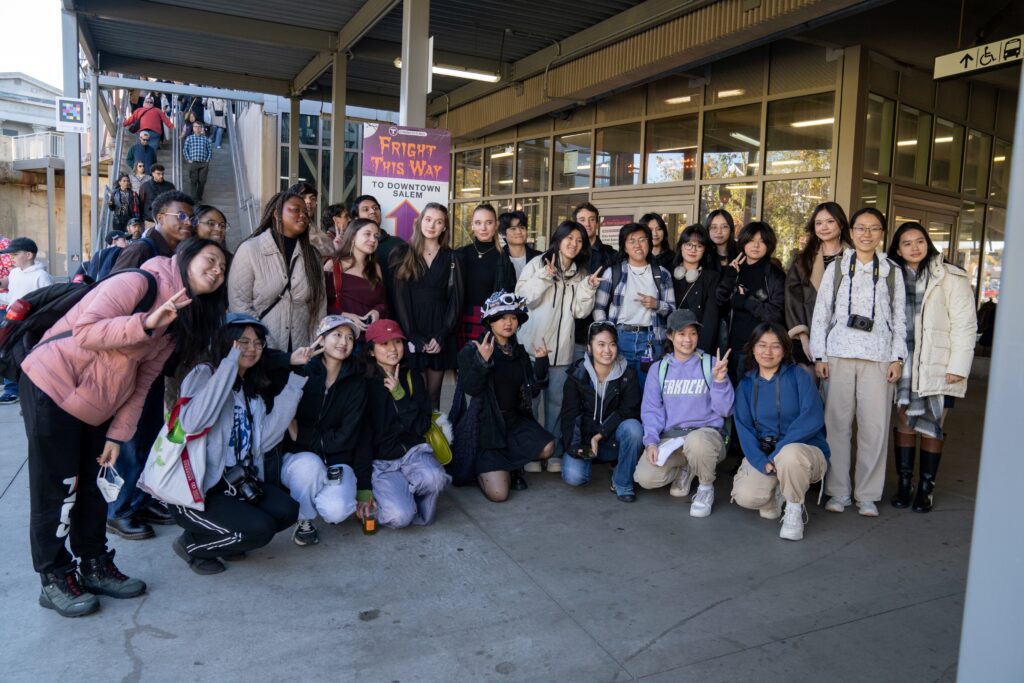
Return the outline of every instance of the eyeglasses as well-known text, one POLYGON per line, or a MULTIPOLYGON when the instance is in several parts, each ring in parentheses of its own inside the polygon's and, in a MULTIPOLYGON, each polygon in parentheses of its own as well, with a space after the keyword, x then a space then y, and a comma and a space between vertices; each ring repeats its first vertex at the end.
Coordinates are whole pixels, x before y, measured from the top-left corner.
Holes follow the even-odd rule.
POLYGON ((193 217, 185 212, 183 211, 173 213, 169 212, 162 212, 158 213, 158 216, 162 216, 166 215, 175 217, 179 223, 183 223, 191 225, 193 224, 193 217))
POLYGON ((645 237, 638 238, 630 238, 626 240, 625 244, 628 246, 635 246, 644 245, 648 243, 648 239, 645 237))
POLYGON ((267 345, 265 341, 257 339, 253 340, 254 339, 239 338, 237 341, 238 345, 243 349, 251 349, 260 350, 264 349, 267 345))
POLYGON ((685 242, 682 246, 683 249, 687 249, 697 251, 705 249, 705 245, 699 242, 685 242))
POLYGON ((880 226, 870 226, 856 225, 851 228, 852 232, 857 234, 862 235, 869 232, 872 234, 880 234, 883 232, 883 228, 880 226))
POLYGON ((225 231, 228 229, 229 225, 225 222, 220 222, 212 220, 206 220, 197 222, 193 221, 194 225, 203 225, 211 229, 218 228, 225 231))

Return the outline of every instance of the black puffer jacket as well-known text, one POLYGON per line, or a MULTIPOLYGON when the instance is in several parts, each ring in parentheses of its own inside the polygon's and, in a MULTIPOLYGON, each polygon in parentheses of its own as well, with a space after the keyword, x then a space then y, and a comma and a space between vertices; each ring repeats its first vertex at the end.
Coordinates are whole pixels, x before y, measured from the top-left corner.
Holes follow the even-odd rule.
MULTIPOLYGON (((503 449, 509 446, 506 440, 505 422, 495 394, 492 376, 493 360, 484 360, 473 343, 468 343, 458 354, 459 380, 463 391, 474 402, 480 402, 479 441, 477 446, 481 449, 503 449)), ((532 363, 524 347, 513 339, 514 346, 513 359, 520 364, 524 379, 520 394, 519 415, 533 419, 532 401, 548 384, 548 358, 539 357, 532 363)), ((501 353, 496 348, 494 353, 501 353)))
POLYGON ((366 380, 353 361, 346 359, 337 378, 330 388, 326 388, 327 372, 322 359, 318 357, 309 361, 302 371, 308 378, 295 417, 298 424, 297 438, 293 440, 286 436, 284 450, 289 453, 312 452, 323 458, 326 465, 347 464, 356 472, 358 489, 370 489, 370 461, 357 451, 358 437, 367 401, 366 380))
POLYGON ((732 351, 729 359, 730 373, 735 380, 739 379, 738 365, 743 347, 749 340, 754 328, 761 322, 774 322, 784 325, 785 273, 765 257, 753 265, 742 264, 738 273, 734 267, 726 267, 722 271, 716 297, 720 308, 728 307, 727 312, 720 310, 720 315, 727 316, 729 335, 729 346, 732 351), (746 293, 739 293, 740 285, 746 293))
POLYGON ((599 432, 602 436, 602 442, 612 440, 621 422, 627 419, 640 419, 642 392, 635 370, 627 364, 623 357, 619 356, 604 383, 600 385, 588 355, 573 363, 568 372, 564 386, 560 422, 563 446, 568 453, 575 454, 582 444, 588 443, 599 432))

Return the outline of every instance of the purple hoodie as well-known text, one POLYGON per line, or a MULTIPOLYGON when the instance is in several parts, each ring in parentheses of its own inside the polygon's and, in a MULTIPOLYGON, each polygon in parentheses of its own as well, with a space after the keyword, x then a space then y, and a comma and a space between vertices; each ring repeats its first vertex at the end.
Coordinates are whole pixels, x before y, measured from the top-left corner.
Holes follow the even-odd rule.
POLYGON ((671 429, 693 429, 705 427, 720 429, 724 426, 724 418, 730 415, 734 398, 733 388, 728 378, 721 382, 714 381, 710 389, 705 379, 699 355, 695 353, 684 362, 678 361, 674 355, 669 355, 651 367, 647 375, 642 403, 641 414, 644 430, 644 445, 658 444, 663 433, 671 429), (660 379, 660 363, 668 363, 663 392, 660 379))

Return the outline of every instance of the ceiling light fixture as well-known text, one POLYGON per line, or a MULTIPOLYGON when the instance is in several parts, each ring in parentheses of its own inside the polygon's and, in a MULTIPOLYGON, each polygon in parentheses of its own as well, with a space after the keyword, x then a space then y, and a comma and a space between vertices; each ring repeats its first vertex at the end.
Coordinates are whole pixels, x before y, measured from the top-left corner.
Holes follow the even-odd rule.
POLYGON ((1004 156, 995 156, 997 157, 993 157, 993 162, 998 163, 1004 162, 1006 157, 1004 156))
POLYGON ((665 104, 673 105, 678 104, 688 103, 692 100, 692 96, 686 95, 688 96, 682 96, 669 98, 664 100, 665 104))
POLYGON ((734 190, 741 189, 757 189, 758 186, 755 184, 733 184, 729 185, 725 185, 726 189, 734 190))
POLYGON ((804 162, 798 160, 781 160, 777 161, 771 161, 772 166, 789 166, 798 165, 804 162))
POLYGON ((903 140, 897 142, 897 146, 900 147, 912 146, 917 145, 918 140, 903 140))
MULTIPOLYGON (((432 74, 441 75, 493 83, 500 81, 500 75, 495 73, 455 66, 434 64, 432 68, 432 74)), ((401 58, 396 58, 393 63, 396 68, 401 69, 402 65, 401 58)))
POLYGON ((745 94, 745 89, 730 89, 726 90, 718 91, 717 96, 720 98, 726 98, 740 96, 745 94))
POLYGON ((954 138, 952 136, 948 136, 946 137, 942 137, 936 138, 935 137, 934 142, 939 144, 952 142, 954 138))
POLYGON ((760 142, 757 140, 749 136, 742 133, 737 132, 733 132, 728 135, 733 138, 739 140, 756 147, 760 147, 760 142))
POLYGON ((811 120, 797 121, 790 124, 791 127, 798 128, 812 127, 816 126, 831 125, 834 123, 834 118, 830 117, 826 118, 811 120))
POLYGON ((506 149, 506 150, 498 153, 492 154, 490 157, 492 160, 495 159, 511 157, 513 153, 510 149, 506 149))

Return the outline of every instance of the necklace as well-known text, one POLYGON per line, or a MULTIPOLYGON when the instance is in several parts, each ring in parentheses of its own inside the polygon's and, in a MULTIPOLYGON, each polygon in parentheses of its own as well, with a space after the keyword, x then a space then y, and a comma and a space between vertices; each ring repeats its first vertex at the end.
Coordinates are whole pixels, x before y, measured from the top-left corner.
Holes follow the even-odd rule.
POLYGON ((477 249, 475 241, 471 243, 477 254, 478 259, 482 259, 484 255, 485 255, 496 248, 493 244, 490 248, 485 250, 486 251, 481 252, 477 249))
POLYGON ((512 357, 514 350, 514 345, 510 342, 506 344, 497 344, 498 348, 507 356, 512 357))

